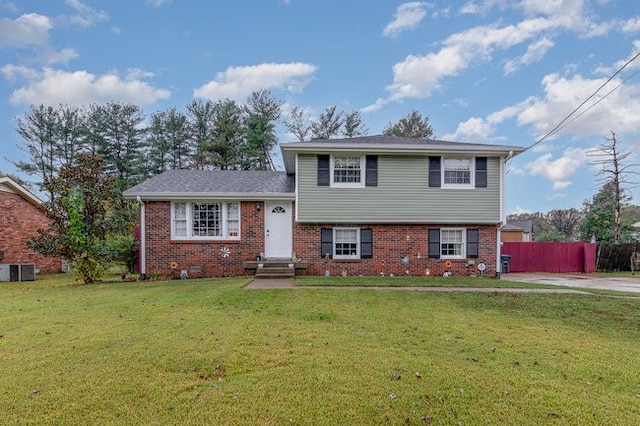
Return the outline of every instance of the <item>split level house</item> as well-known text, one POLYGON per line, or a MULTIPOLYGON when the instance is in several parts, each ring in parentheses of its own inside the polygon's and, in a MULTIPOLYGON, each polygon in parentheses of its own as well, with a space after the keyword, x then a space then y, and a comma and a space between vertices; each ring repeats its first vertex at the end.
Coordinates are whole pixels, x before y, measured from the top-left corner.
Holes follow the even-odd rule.
POLYGON ((37 230, 48 228, 49 221, 40 207, 42 201, 25 188, 10 177, 0 177, 0 281, 12 281, 33 280, 36 273, 51 273, 60 272, 62 264, 60 257, 50 257, 44 256, 28 248, 28 240, 38 235, 37 230))
POLYGON ((280 145, 285 171, 168 170, 124 192, 125 198, 138 200, 140 207, 140 266, 143 277, 152 274, 195 277, 205 277, 262 273, 275 265, 298 275, 396 276, 413 275, 496 276, 500 265, 500 228, 505 222, 505 164, 509 158, 524 151, 521 147, 406 138, 382 135, 333 140, 284 143, 280 145))

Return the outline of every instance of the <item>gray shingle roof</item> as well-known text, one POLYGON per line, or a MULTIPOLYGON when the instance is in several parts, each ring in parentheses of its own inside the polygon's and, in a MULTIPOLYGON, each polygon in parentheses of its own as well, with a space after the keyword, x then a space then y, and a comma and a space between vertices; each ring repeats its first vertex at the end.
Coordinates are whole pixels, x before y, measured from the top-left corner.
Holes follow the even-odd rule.
POLYGON ((142 183, 124 191, 125 198, 135 198, 139 196, 143 199, 169 199, 199 197, 230 197, 242 199, 260 199, 272 197, 293 198, 295 186, 294 177, 284 172, 272 171, 201 170, 170 170, 157 175, 142 183))
POLYGON ((286 170, 293 173, 295 166, 295 154, 299 152, 313 153, 332 152, 392 153, 439 155, 447 153, 467 153, 479 155, 516 155, 525 151, 525 147, 462 142, 456 142, 417 138, 410 138, 387 135, 373 135, 342 139, 320 140, 300 142, 281 143, 280 145, 286 170))

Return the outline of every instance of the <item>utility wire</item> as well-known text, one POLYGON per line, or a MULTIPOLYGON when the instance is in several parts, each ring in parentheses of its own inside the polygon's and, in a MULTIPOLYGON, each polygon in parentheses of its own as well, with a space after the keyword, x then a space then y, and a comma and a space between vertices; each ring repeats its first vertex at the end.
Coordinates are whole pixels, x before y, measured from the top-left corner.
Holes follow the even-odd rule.
POLYGON ((608 92, 595 102, 588 107, 588 108, 581 112, 570 120, 569 120, 557 129, 558 131, 567 126, 575 121, 598 104, 623 85, 629 80, 639 73, 640 73, 640 69, 638 69, 628 77, 608 92))
MULTIPOLYGON (((524 151, 531 149, 556 133, 562 128, 566 126, 566 122, 575 114, 590 100, 594 97, 609 83, 630 64, 640 56, 640 52, 638 52, 605 81, 603 84, 572 111, 566 116, 551 130, 531 145, 524 151)), ((607 96, 622 85, 620 84, 606 95, 607 96)), ((637 72, 632 75, 633 77, 637 72)))

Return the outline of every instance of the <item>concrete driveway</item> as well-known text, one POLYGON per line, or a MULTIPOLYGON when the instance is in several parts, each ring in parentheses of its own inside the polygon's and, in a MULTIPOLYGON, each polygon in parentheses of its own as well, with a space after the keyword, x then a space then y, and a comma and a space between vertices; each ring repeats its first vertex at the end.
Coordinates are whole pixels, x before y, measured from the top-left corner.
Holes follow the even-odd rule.
POLYGON ((573 287, 599 289, 612 290, 626 292, 640 293, 640 275, 628 276, 621 276, 594 274, 590 274, 568 273, 564 274, 558 273, 510 273, 506 274, 502 274, 502 279, 511 281, 532 283, 556 285, 563 287, 573 287))

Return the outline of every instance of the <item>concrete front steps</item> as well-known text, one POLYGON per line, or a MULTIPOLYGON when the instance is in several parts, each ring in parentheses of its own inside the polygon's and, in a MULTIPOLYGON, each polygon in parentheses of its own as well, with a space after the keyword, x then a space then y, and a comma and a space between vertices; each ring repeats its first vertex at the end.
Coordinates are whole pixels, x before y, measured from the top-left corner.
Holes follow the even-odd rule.
POLYGON ((296 276, 296 270, 307 269, 308 265, 302 262, 295 262, 290 259, 269 259, 262 261, 256 261, 244 262, 243 265, 244 269, 255 271, 255 278, 292 278, 296 276))

